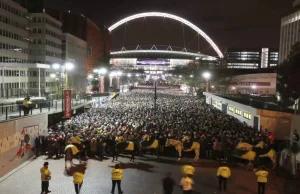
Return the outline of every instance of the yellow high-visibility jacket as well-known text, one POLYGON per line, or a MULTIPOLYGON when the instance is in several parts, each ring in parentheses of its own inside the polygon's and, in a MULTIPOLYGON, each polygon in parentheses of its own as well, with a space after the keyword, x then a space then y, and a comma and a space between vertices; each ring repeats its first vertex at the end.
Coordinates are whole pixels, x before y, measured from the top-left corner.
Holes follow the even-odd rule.
POLYGON ((195 168, 193 166, 189 165, 185 165, 184 167, 183 165, 183 173, 189 175, 193 175, 195 171, 195 168))
POLYGON ((84 174, 79 172, 74 172, 73 175, 73 180, 74 184, 82 184, 83 182, 84 174))
POLYGON ((44 181, 49 181, 49 179, 46 179, 51 176, 51 174, 50 170, 46 169, 48 168, 43 167, 40 169, 41 175, 41 180, 44 181))
POLYGON ((267 181, 268 172, 264 170, 260 170, 255 173, 258 178, 257 177, 257 182, 266 183, 267 181))
POLYGON ((222 167, 219 167, 217 172, 217 176, 221 176, 225 178, 229 178, 231 176, 231 172, 229 168, 225 166, 220 166, 222 167))
POLYGON ((112 172, 112 180, 122 180, 122 176, 123 174, 122 169, 113 169, 112 172))

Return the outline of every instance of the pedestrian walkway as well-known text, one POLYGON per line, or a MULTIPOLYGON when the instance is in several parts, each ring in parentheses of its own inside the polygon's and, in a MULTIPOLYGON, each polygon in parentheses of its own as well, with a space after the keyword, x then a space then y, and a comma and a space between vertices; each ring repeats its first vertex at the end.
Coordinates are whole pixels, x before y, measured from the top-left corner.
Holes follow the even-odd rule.
MULTIPOLYGON (((50 108, 48 107, 39 107, 36 109, 32 109, 32 113, 30 110, 30 115, 35 115, 43 113, 47 113, 49 114, 59 112, 63 111, 62 110, 62 101, 60 100, 56 100, 52 102, 50 108)), ((6 113, 0 114, 0 121, 4 120, 8 120, 16 118, 23 117, 24 115, 24 114, 23 110, 19 111, 20 110, 16 110, 13 112, 11 112, 6 115, 6 113)), ((91 103, 91 101, 86 101, 83 99, 79 100, 75 100, 74 98, 72 105, 73 109, 79 107, 81 107, 91 103)))
MULTIPOLYGON (((167 172, 171 171, 173 174, 172 176, 178 185, 181 177, 181 167, 184 163, 178 163, 175 158, 170 158, 164 157, 158 161, 150 155, 146 158, 137 158, 136 162, 129 162, 129 158, 120 157, 121 165, 123 172, 122 188, 125 194, 161 194, 162 190, 161 181, 167 172)), ((49 161, 49 168, 52 173, 52 179, 49 187, 53 194, 70 194, 75 193, 73 182, 73 178, 64 174, 64 159, 56 160, 46 160, 45 155, 35 160, 0 183, 0 193, 19 194, 34 194, 40 192, 40 169, 45 161, 49 161)), ((112 163, 111 160, 98 161, 96 160, 88 160, 88 168, 86 172, 82 189, 81 194, 109 194, 111 189, 111 171, 116 162, 112 163)), ((218 166, 218 162, 203 160, 199 163, 195 164, 196 170, 194 177, 195 185, 195 194, 211 194, 218 193, 216 189, 217 185, 216 171, 218 166)), ((232 176, 228 182, 228 190, 227 194, 255 194, 257 189, 256 182, 256 177, 253 172, 238 167, 232 169, 232 176)), ((271 172, 266 191, 267 194, 296 194, 297 189, 284 178, 276 177, 271 172)), ((174 194, 182 194, 179 186, 175 186, 174 194)))

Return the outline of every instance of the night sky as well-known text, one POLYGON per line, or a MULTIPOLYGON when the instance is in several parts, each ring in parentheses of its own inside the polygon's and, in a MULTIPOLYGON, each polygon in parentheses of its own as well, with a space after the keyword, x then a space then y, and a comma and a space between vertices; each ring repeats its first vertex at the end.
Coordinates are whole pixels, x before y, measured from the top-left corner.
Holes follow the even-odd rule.
MULTIPOLYGON (((149 1, 141 0, 46 0, 46 7, 55 8, 62 10, 72 10, 72 12, 81 13, 89 17, 96 23, 100 25, 104 25, 108 27, 119 20, 130 15, 147 11, 154 11, 165 12, 183 17, 196 25, 212 38, 212 40, 223 50, 226 48, 258 48, 260 47, 279 48, 280 20, 281 16, 293 10, 292 5, 292 0, 147 0, 149 1)), ((202 52, 211 53, 211 49, 207 43, 200 38, 200 45, 198 42, 197 34, 186 26, 184 28, 184 32, 185 36, 183 36, 183 26, 178 22, 173 21, 169 19, 157 18, 147 18, 133 21, 116 29, 112 34, 113 42, 113 50, 123 46, 150 45, 170 45, 184 47, 184 39, 185 41, 185 47, 192 50, 198 50, 202 52)))

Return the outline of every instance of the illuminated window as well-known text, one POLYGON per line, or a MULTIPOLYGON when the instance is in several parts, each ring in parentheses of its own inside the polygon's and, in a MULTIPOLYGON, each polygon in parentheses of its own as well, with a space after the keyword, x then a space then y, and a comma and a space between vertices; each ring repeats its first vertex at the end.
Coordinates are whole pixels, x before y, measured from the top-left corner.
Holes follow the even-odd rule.
POLYGON ((234 112, 234 108, 232 106, 228 106, 228 110, 231 112, 234 112))
POLYGON ((244 112, 243 116, 245 117, 243 118, 246 118, 250 120, 251 120, 251 114, 244 112))
POLYGON ((238 109, 235 109, 235 113, 239 115, 242 115, 242 111, 238 109))
POLYGON ((217 105, 216 100, 213 100, 213 105, 217 105))
POLYGON ((221 108, 222 104, 221 102, 217 102, 217 106, 220 106, 221 108))

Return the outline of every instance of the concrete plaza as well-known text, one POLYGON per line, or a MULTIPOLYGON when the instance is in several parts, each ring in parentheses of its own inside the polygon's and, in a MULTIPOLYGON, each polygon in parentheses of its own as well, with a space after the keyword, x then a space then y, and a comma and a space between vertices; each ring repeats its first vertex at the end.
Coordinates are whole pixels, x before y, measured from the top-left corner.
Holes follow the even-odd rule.
MULTIPOLYGON (((172 176, 178 185, 181 177, 181 166, 185 162, 177 162, 175 158, 162 157, 159 161, 152 156, 147 156, 142 158, 137 158, 135 162, 129 162, 128 157, 120 157, 119 160, 123 169, 124 176, 122 182, 122 188, 125 194, 163 194, 161 181, 167 172, 173 172, 172 176)), ((75 193, 73 182, 73 178, 64 174, 64 159, 55 160, 51 159, 47 160, 45 156, 41 156, 16 172, 7 178, 0 182, 0 194, 35 194, 40 193, 40 169, 45 161, 49 161, 49 168, 52 173, 52 179, 50 182, 50 189, 53 194, 70 194, 75 193)), ((81 193, 84 194, 110 194, 111 188, 111 171, 113 167, 117 162, 112 163, 110 158, 102 161, 90 159, 88 162, 88 168, 85 175, 84 182, 81 193)), ((210 194, 219 193, 217 189, 217 184, 216 171, 219 164, 215 161, 201 160, 195 164, 196 170, 194 178, 195 184, 195 194, 210 194)), ((257 193, 256 177, 252 171, 248 171, 241 167, 232 167, 232 176, 228 182, 228 189, 227 194, 253 194, 257 193)), ((289 179, 280 175, 276 176, 277 172, 270 172, 269 181, 267 185, 266 194, 295 194, 299 192, 299 186, 295 180, 289 179)), ((174 194, 182 193, 179 186, 175 186, 174 194)))

